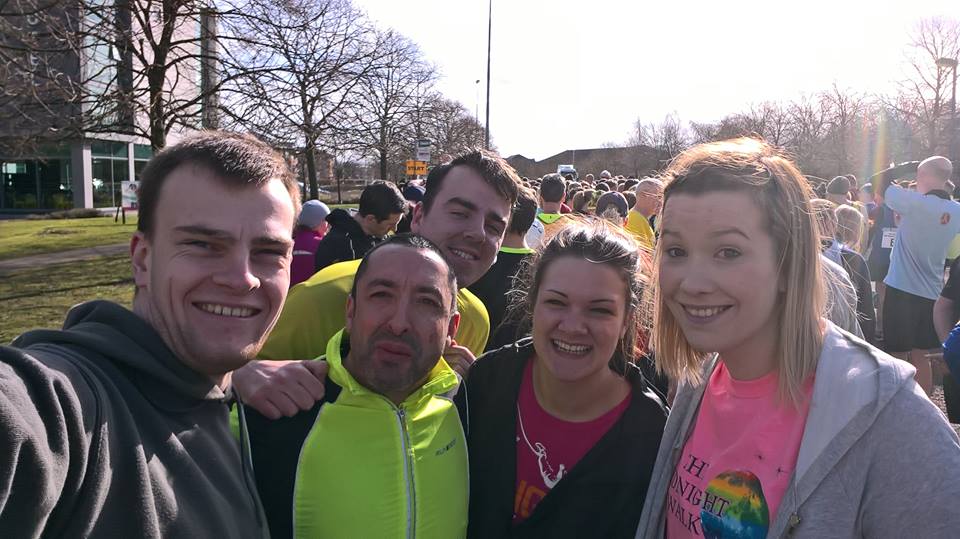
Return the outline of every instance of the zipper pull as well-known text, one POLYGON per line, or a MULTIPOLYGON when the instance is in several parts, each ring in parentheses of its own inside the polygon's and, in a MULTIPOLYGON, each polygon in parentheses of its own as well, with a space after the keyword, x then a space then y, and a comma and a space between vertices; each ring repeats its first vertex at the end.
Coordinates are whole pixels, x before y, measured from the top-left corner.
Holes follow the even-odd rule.
POLYGON ((791 536, 794 532, 796 527, 800 525, 801 519, 797 513, 790 514, 788 521, 788 526, 786 532, 787 536, 791 536))

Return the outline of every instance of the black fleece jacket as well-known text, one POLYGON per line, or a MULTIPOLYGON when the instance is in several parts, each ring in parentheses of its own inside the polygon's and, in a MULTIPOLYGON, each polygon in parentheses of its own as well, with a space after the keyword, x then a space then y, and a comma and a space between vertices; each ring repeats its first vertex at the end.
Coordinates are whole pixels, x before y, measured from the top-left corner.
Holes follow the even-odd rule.
POLYGON ((623 415, 597 443, 559 482, 538 504, 530 517, 516 526, 512 525, 516 477, 516 406, 525 365, 533 355, 532 340, 525 339, 514 344, 485 354, 474 363, 467 378, 465 389, 458 394, 458 402, 466 411, 465 427, 470 455, 470 500, 468 538, 558 538, 575 537, 634 538, 667 416, 667 408, 637 368, 629 365, 625 376, 633 390, 631 401, 623 415))
POLYGON ((241 448, 229 430, 227 397, 210 379, 184 366, 146 322, 122 306, 98 300, 73 307, 61 330, 41 330, 25 333, 9 346, 0 346, 0 534, 4 537, 190 537, 265 537, 267 531, 248 466, 242 465, 241 448))
POLYGON ((859 323, 866 340, 871 344, 875 342, 876 318, 876 313, 874 305, 869 268, 863 256, 847 247, 843 247, 840 253, 842 263, 856 289, 857 297, 857 314, 859 323))
POLYGON ((383 239, 382 237, 367 235, 354 218, 355 212, 338 208, 333 210, 325 219, 330 225, 330 229, 320 242, 315 255, 315 272, 333 264, 362 258, 369 250, 383 239))

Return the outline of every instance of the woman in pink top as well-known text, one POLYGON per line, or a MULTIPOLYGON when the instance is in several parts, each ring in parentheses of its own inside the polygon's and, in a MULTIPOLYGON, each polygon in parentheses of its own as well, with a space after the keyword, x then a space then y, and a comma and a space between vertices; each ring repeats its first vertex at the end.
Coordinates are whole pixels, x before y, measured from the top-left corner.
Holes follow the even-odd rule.
POLYGON ((666 417, 665 405, 634 362, 641 280, 645 277, 637 246, 631 237, 614 225, 598 220, 582 223, 572 220, 535 255, 514 290, 520 297, 512 314, 523 332, 529 330, 531 337, 483 355, 472 366, 458 396, 467 406, 465 426, 470 457, 470 500, 468 538, 631 537, 637 524, 666 417))
POLYGON ((679 383, 636 537, 956 537, 960 518, 954 502, 960 494, 960 447, 956 434, 914 381, 912 368, 825 321, 825 290, 819 252, 819 239, 810 204, 811 189, 795 165, 763 141, 739 139, 696 146, 676 158, 667 172, 654 274, 652 348, 657 352, 658 367, 679 383))
POLYGON ((329 226, 325 219, 330 213, 329 208, 323 203, 317 200, 309 200, 303 203, 294 232, 294 246, 292 255, 290 287, 308 279, 315 273, 315 255, 320 241, 328 230, 329 226))

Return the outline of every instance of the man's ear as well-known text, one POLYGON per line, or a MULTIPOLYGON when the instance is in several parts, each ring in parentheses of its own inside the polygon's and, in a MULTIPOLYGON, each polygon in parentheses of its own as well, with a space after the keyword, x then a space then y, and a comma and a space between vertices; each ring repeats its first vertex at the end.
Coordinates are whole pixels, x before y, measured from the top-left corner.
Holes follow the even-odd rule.
POLYGON ((348 334, 352 328, 352 323, 355 313, 356 304, 352 295, 348 295, 346 305, 346 309, 345 328, 348 334))
POLYGON ((426 212, 424 207, 423 202, 418 202, 414 207, 413 213, 413 217, 411 221, 411 232, 418 234, 420 233, 420 229, 422 225, 422 221, 424 217, 426 212))
POLYGON ((455 312, 452 316, 448 328, 448 338, 455 338, 460 324, 461 316, 459 312, 455 312))
POLYGON ((152 249, 149 241, 143 232, 137 230, 131 238, 130 245, 130 251, 134 281, 137 288, 145 288, 149 282, 149 269, 151 265, 152 249))
POLYGON ((365 228, 374 228, 379 222, 375 215, 371 214, 362 216, 363 223, 365 228))

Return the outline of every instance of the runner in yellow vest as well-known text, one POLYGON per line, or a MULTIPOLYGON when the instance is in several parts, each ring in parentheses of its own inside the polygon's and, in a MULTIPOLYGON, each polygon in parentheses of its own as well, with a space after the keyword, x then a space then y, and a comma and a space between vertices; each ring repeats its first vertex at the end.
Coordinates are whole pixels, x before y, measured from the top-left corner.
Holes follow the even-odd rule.
POLYGON ((663 185, 661 181, 651 178, 645 178, 636 186, 635 190, 637 201, 628 214, 627 221, 625 227, 627 231, 634 235, 640 245, 650 251, 654 250, 655 234, 649 220, 659 212, 662 199, 663 185))
MULTIPOLYGON (((565 199, 566 191, 566 185, 564 179, 558 174, 549 174, 544 176, 539 187, 540 211, 536 217, 544 225, 544 232, 540 239, 540 245, 545 245, 556 233, 560 229, 564 226, 567 216, 561 213, 561 207, 565 199)), ((531 245, 536 249, 539 245, 531 245)))

